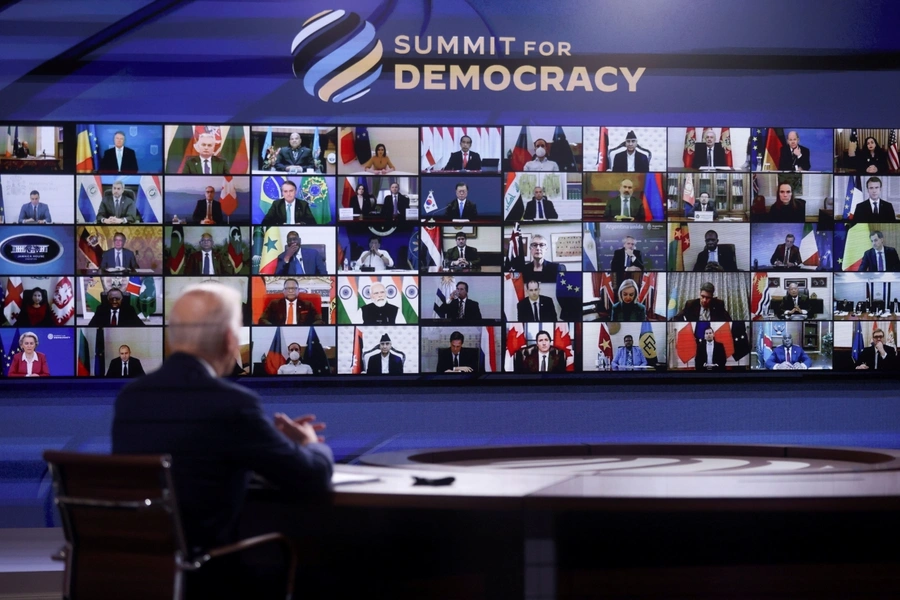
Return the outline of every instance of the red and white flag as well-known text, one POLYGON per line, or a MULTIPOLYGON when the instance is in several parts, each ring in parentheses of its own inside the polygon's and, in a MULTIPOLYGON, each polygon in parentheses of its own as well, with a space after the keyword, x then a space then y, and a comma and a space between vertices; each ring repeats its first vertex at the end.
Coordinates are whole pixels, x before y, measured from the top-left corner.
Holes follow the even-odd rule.
POLYGON ((66 324, 71 320, 74 315, 75 310, 74 293, 72 283, 68 277, 61 277, 57 283, 53 299, 53 304, 51 308, 56 324, 61 326, 66 324))

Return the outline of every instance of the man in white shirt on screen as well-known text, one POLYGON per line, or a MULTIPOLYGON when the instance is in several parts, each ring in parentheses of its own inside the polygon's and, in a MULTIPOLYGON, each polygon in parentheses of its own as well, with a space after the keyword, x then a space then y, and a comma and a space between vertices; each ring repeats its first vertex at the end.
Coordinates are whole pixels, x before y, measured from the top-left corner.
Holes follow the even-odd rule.
POLYGON ((534 159, 527 162, 524 166, 524 171, 534 171, 543 172, 560 171, 559 167, 557 163, 547 158, 547 144, 544 139, 540 138, 534 141, 534 159))

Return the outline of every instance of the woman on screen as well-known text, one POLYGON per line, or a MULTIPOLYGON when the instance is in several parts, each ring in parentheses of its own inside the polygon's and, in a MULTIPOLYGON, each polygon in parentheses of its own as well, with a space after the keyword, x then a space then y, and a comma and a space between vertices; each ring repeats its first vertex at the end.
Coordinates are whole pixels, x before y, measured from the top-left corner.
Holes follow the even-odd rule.
POLYGON ((636 283, 633 279, 626 279, 620 284, 618 292, 619 301, 612 305, 610 320, 617 322, 641 322, 646 320, 646 309, 644 305, 636 301, 638 290, 636 283))
POLYGON ((378 143, 375 149, 375 154, 361 166, 365 171, 372 171, 379 174, 387 173, 396 170, 386 152, 386 148, 384 144, 378 143))
POLYGON ((351 206, 354 216, 366 216, 372 211, 372 197, 368 194, 366 186, 362 184, 359 184, 356 189, 356 194, 351 201, 351 206))
POLYGON ((37 352, 36 348, 38 344, 38 336, 32 332, 25 332, 20 337, 18 343, 21 351, 13 356, 8 375, 10 377, 45 377, 50 375, 49 369, 46 357, 43 353, 37 352))
POLYGON ((887 153, 882 149, 874 137, 867 137, 865 140, 865 147, 861 152, 858 149, 856 159, 858 172, 863 173, 886 173, 888 169, 887 153))
POLYGON ((26 298, 30 298, 30 302, 25 305, 16 322, 18 326, 27 326, 38 327, 55 326, 56 324, 48 302, 44 297, 44 291, 37 287, 26 293, 26 298))
POLYGON ((792 186, 788 183, 781 183, 778 187, 778 196, 775 202, 769 211, 769 220, 773 222, 778 222, 782 223, 791 222, 805 222, 805 201, 794 197, 792 186))

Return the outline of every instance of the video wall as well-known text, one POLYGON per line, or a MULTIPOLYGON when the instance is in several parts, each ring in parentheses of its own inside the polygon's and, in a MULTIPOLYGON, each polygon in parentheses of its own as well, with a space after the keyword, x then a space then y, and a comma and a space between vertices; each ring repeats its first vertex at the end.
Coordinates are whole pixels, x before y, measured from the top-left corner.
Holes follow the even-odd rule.
POLYGON ((236 288, 243 299, 244 327, 234 375, 261 376, 294 375, 567 374, 616 371, 651 374, 660 371, 895 370, 900 263, 900 172, 896 129, 759 127, 385 126, 99 123, 1 123, 0 153, 0 371, 4 376, 133 377, 157 368, 164 358, 167 314, 186 285, 211 280, 236 288))

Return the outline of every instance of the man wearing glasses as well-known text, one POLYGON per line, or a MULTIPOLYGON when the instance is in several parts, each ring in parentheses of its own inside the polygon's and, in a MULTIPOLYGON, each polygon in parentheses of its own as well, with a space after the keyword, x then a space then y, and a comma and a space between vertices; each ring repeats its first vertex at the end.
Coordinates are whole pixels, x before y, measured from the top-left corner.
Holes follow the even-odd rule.
POLYGON ((269 303, 259 321, 259 325, 320 325, 324 323, 320 314, 315 306, 311 303, 298 298, 299 286, 298 280, 292 279, 286 279, 284 283, 282 300, 274 300, 269 303))
POLYGON ((539 234, 534 234, 529 245, 532 261, 524 265, 523 272, 526 281, 532 280, 543 283, 556 283, 558 272, 566 272, 565 265, 545 260, 545 255, 548 244, 545 238, 539 234))
POLYGON ((552 172, 560 171, 558 164, 554 161, 548 159, 547 144, 544 139, 540 138, 534 141, 534 148, 533 159, 524 165, 524 171, 552 172))
POLYGON ((871 345, 863 349, 859 356, 855 368, 858 370, 867 370, 871 369, 880 370, 889 370, 894 368, 897 355, 895 347, 884 345, 885 332, 880 329, 875 329, 872 334, 872 341, 871 345))

